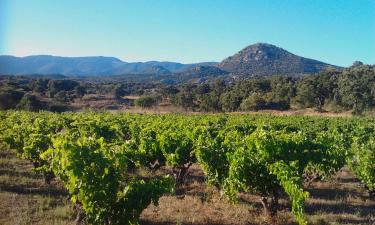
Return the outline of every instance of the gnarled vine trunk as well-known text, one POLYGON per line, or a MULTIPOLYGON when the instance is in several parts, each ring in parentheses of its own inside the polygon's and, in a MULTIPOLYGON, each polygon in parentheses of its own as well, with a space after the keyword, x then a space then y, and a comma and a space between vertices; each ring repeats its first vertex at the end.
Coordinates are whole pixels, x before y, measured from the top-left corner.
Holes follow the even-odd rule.
POLYGON ((76 217, 74 223, 76 225, 81 225, 83 221, 85 218, 85 214, 80 203, 76 202, 74 206, 74 212, 76 213, 76 217))
POLYGON ((43 172, 44 181, 46 184, 50 184, 51 182, 55 177, 54 173, 50 171, 46 172, 43 172))
POLYGON ((261 202, 263 206, 264 210, 264 214, 268 217, 270 223, 272 224, 276 224, 277 211, 279 206, 278 202, 279 198, 279 195, 277 191, 275 191, 272 196, 273 197, 263 197, 261 198, 261 202))
POLYGON ((188 172, 188 170, 192 164, 193 163, 189 162, 180 167, 177 167, 172 169, 173 175, 176 181, 176 184, 179 186, 183 184, 184 184, 186 176, 188 172))

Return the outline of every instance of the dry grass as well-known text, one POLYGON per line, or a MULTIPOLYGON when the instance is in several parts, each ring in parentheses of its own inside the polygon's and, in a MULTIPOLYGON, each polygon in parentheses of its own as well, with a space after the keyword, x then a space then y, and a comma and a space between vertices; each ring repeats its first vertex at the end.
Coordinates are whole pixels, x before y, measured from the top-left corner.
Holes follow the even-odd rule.
MULTIPOLYGON (((214 225, 218 224, 235 225, 253 224, 255 225, 266 224, 266 219, 262 214, 262 208, 259 202, 259 196, 254 195, 242 194, 239 203, 234 205, 228 203, 220 197, 220 192, 214 188, 205 185, 203 174, 198 165, 193 165, 190 170, 188 179, 185 185, 177 189, 176 194, 162 197, 158 206, 151 205, 142 213, 141 224, 149 225, 168 224, 185 224, 214 225)), ((0 224, 8 225, 25 224, 68 224, 72 223, 73 210, 68 198, 67 194, 57 182, 50 185, 45 185, 41 176, 35 174, 28 162, 17 158, 8 152, 2 152, 0 156, 0 224)), ((369 199, 365 190, 347 169, 344 169, 328 181, 313 183, 308 190, 311 196, 306 205, 306 211, 310 224, 318 225, 359 224, 368 225, 375 224, 375 201, 369 199)), ((285 196, 279 201, 282 207, 278 215, 278 224, 296 225, 290 210, 290 206, 285 196)), ((147 171, 142 171, 148 177, 147 171)))
POLYGON ((126 104, 125 100, 122 102, 115 99, 111 95, 107 95, 87 94, 89 95, 85 95, 82 99, 76 99, 69 105, 72 107, 74 111, 93 110, 121 110, 126 104))
MULTIPOLYGON (((334 117, 352 117, 351 111, 342 112, 338 113, 330 112, 318 112, 313 109, 308 108, 306 109, 298 109, 282 111, 276 110, 264 110, 244 112, 231 112, 228 114, 239 114, 262 115, 286 116, 300 115, 311 116, 334 117)), ((202 114, 217 114, 212 112, 205 112, 186 110, 180 107, 178 107, 168 104, 162 104, 149 108, 142 108, 134 106, 124 106, 114 111, 119 112, 141 113, 150 114, 160 114, 179 113, 191 115, 202 114)), ((375 115, 375 112, 367 112, 366 115, 371 116, 375 115)))
MULTIPOLYGON (((177 191, 177 196, 168 196, 161 198, 159 206, 149 206, 144 212, 142 216, 143 220, 146 224, 241 224, 266 224, 266 219, 262 213, 262 207, 259 201, 259 196, 247 194, 241 194, 239 204, 233 205, 220 198, 220 193, 213 188, 207 187, 203 181, 203 175, 198 166, 196 165, 190 170, 190 178, 188 182, 182 189, 177 191)), ((328 181, 313 183, 309 189, 310 197, 306 204, 306 212, 308 216, 309 224, 319 225, 330 224, 334 225, 339 224, 357 224, 370 225, 375 224, 375 200, 370 200, 367 193, 364 189, 348 170, 345 168, 328 181)), ((290 211, 290 206, 285 195, 280 201, 281 209, 278 214, 278 224, 296 224, 290 211)))
MULTIPOLYGON (((134 101, 142 96, 123 96, 121 100, 116 100, 113 96, 109 94, 105 95, 93 94, 87 94, 81 99, 76 99, 70 105, 74 111, 91 110, 106 110, 114 112, 144 113, 149 114, 165 114, 172 113, 195 114, 208 114, 205 112, 193 111, 184 109, 173 105, 169 102, 162 102, 158 105, 150 108, 143 108, 134 106, 134 101)), ((325 112, 318 112, 314 109, 310 108, 304 109, 292 109, 284 111, 274 110, 260 110, 256 112, 252 111, 248 112, 234 112, 230 114, 266 114, 282 116, 289 115, 287 116, 300 115, 314 116, 335 117, 351 117, 352 115, 351 111, 335 112, 328 108, 329 111, 325 112)), ((372 110, 365 113, 368 116, 375 116, 375 109, 372 110)))
POLYGON ((32 167, 27 161, 19 159, 9 152, 3 152, 0 156, 0 224, 5 225, 21 225, 38 224, 42 225, 46 224, 59 225, 71 223, 71 216, 73 212, 65 190, 57 183, 49 185, 44 184, 43 178, 32 171, 32 167))

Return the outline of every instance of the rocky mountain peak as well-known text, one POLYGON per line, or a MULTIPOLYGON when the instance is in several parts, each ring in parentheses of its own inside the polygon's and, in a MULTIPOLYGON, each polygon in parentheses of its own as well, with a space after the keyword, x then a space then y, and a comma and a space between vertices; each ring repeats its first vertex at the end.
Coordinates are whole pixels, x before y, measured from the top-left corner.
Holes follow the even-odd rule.
POLYGON ((315 60, 304 58, 291 53, 274 45, 265 43, 257 43, 246 47, 237 53, 223 60, 218 66, 220 68, 229 72, 242 75, 250 76, 285 75, 296 75, 316 73, 326 68, 332 66, 315 60))

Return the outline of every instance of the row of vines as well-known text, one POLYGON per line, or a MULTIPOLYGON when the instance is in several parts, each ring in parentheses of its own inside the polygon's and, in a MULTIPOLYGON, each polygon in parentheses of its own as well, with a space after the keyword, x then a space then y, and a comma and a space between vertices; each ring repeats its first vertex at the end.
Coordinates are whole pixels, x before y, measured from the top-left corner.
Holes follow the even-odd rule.
POLYGON ((157 115, 94 113, 67 113, 59 114, 43 112, 37 113, 8 111, 0 113, 0 142, 7 148, 15 151, 17 155, 32 162, 36 171, 43 174, 47 183, 56 178, 60 180, 69 192, 73 203, 80 212, 77 217, 78 222, 84 218, 91 224, 138 224, 140 214, 150 203, 156 203, 162 195, 174 192, 175 187, 184 183, 190 166, 196 162, 203 169, 208 184, 218 188, 228 201, 235 203, 239 193, 253 193, 258 195, 266 213, 272 222, 277 213, 279 196, 283 194, 289 197, 293 215, 299 224, 308 224, 304 211, 304 203, 309 195, 305 187, 316 180, 323 180, 333 175, 344 166, 348 165, 372 195, 375 191, 375 120, 368 118, 330 118, 297 116, 291 117, 280 117, 264 115, 157 115), (164 176, 140 177, 135 171, 145 169, 154 172, 162 168, 168 168, 169 173, 164 176))

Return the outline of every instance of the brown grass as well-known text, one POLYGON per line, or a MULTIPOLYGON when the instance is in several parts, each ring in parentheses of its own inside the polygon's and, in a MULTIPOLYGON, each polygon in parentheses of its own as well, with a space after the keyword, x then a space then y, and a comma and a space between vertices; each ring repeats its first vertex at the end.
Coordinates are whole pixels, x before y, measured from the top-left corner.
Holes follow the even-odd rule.
POLYGON ((5 225, 38 224, 42 225, 47 224, 52 224, 59 225, 71 223, 72 208, 67 196, 67 192, 56 182, 50 185, 45 185, 42 177, 34 172, 30 163, 24 160, 19 159, 9 152, 3 152, 0 155, 0 224, 5 225))
MULTIPOLYGON (((104 95, 94 94, 87 94, 81 99, 75 99, 70 105, 73 111, 94 110, 105 110, 113 112, 145 113, 146 114, 165 114, 172 113, 195 114, 215 114, 211 112, 206 112, 187 110, 173 105, 168 101, 159 103, 158 105, 150 108, 143 108, 134 106, 134 101, 142 96, 124 96, 119 100, 114 99, 112 95, 108 94, 104 95)), ((328 107, 327 109, 328 111, 323 112, 319 112, 314 109, 310 108, 302 109, 297 109, 293 108, 289 110, 284 111, 274 110, 264 110, 244 112, 234 112, 229 114, 266 114, 280 116, 285 116, 302 115, 313 116, 336 117, 351 117, 352 115, 351 111, 336 112, 328 107)), ((375 116, 375 109, 365 112, 365 115, 370 116, 375 116)))

